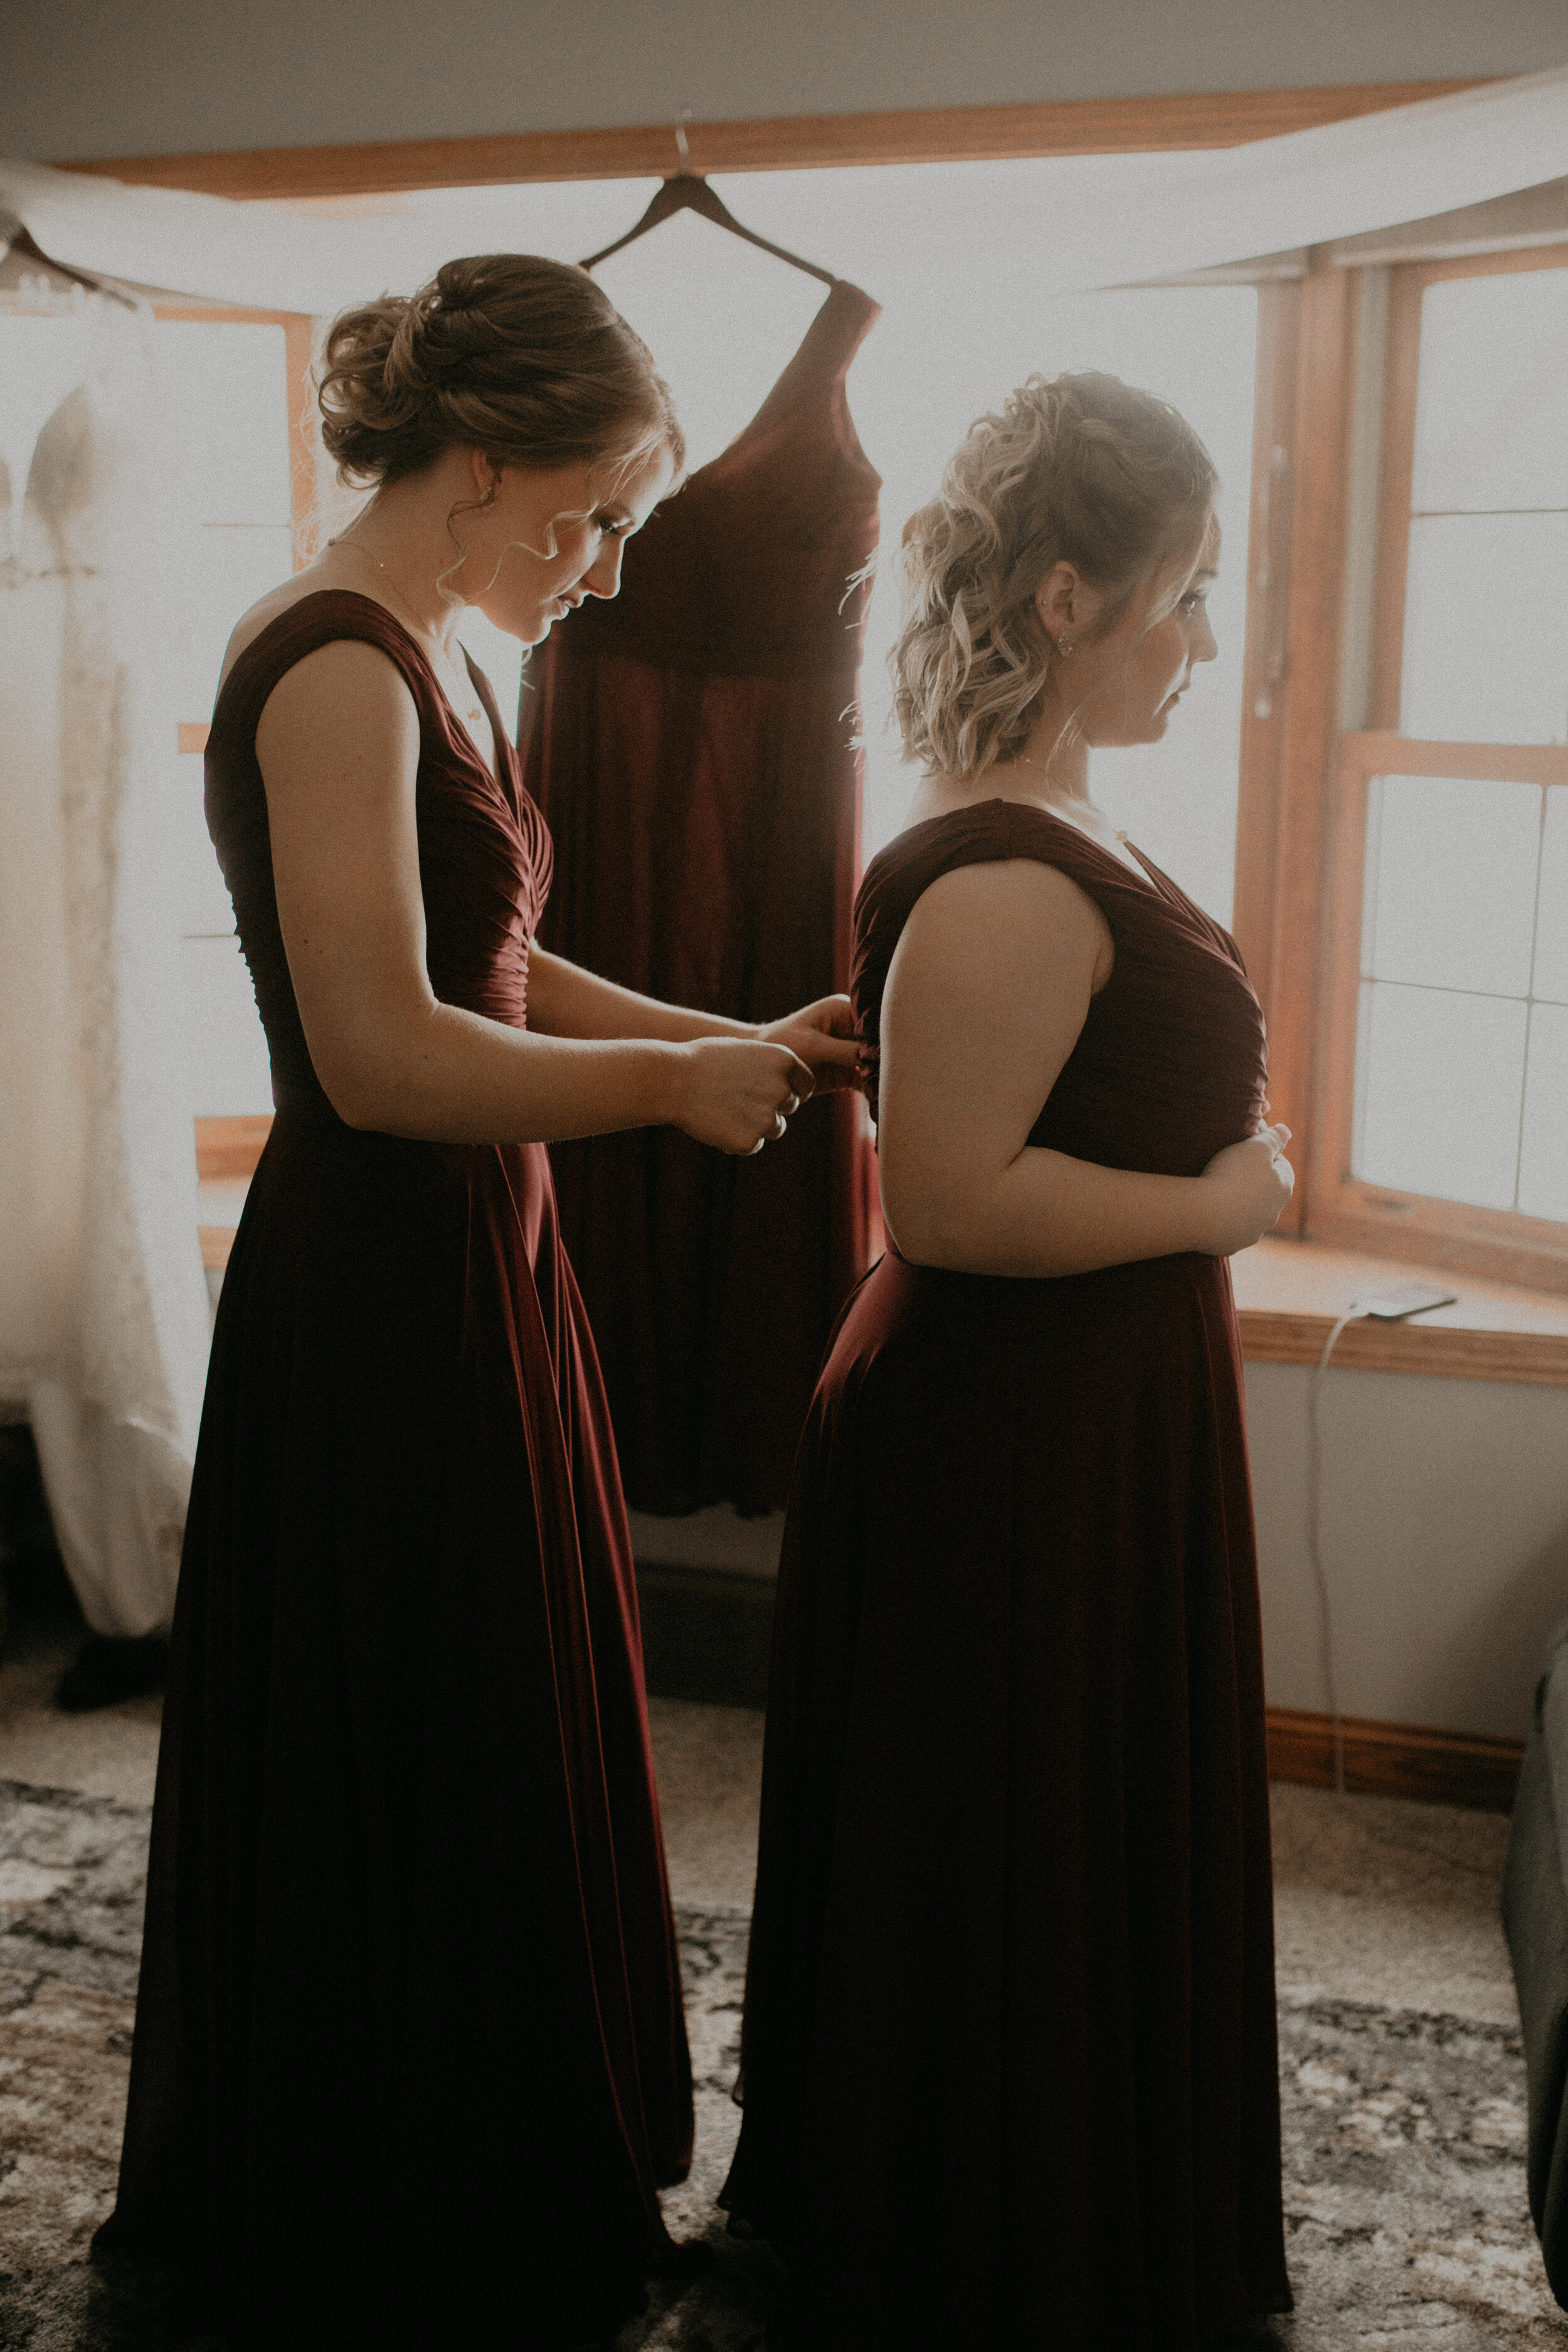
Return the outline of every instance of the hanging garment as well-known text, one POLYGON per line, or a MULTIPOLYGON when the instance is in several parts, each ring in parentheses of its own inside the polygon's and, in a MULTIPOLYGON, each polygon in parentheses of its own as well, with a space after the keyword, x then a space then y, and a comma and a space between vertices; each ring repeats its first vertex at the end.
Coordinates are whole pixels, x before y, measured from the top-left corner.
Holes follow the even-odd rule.
POLYGON ((78 291, 0 315, 0 471, 9 472, 9 501, 0 506, 0 1404, 25 1411, 36 1438, 56 1537, 88 1624, 100 1635, 134 1637, 166 1632, 172 1613, 211 1326, 197 1234, 196 1172, 177 1013, 176 917, 166 845, 173 732, 159 676, 167 649, 165 570, 177 540, 164 439, 170 425, 146 306, 78 291))
MULTIPOLYGON (((528 695, 527 780, 555 835, 556 879, 541 943, 608 979, 659 998, 742 1019, 770 1019, 846 984, 858 843, 858 781, 853 716, 866 592, 849 584, 874 551, 879 480, 857 443, 845 393, 846 372, 879 310, 858 289, 837 283, 756 418, 718 459, 697 473, 627 547, 619 599, 586 604, 536 657, 528 695)), ((805 1108, 784 1140, 749 1160, 724 1159, 672 1130, 647 1130, 552 1147, 563 1231, 595 1330, 629 1501, 672 1514, 725 1499, 749 1513, 778 1507, 833 1317, 864 1264, 867 1155, 858 1097, 843 1094, 805 1108)))
POLYGON ((268 695, 294 663, 340 638, 379 646, 405 677, 420 717, 416 816, 430 980, 439 999, 524 1027, 529 943, 549 884, 550 845, 480 673, 502 774, 485 766, 407 632, 375 602, 335 591, 301 597, 240 653, 217 700, 207 756, 207 812, 269 1039, 278 1115, 249 1192, 220 1299, 179 1590, 154 1815, 145 1942, 120 2198, 108 2246, 171 2249, 265 2345, 543 2347, 615 2316, 668 2248, 654 2191, 689 2166, 693 2120, 686 2038, 648 1744, 630 1550, 593 1344, 558 1234, 543 1146, 448 1146, 351 1129, 335 1116, 313 1072, 282 950, 255 730, 268 695))
MULTIPOLYGON (((998 1278, 921 1267, 888 1254, 844 1313, 803 1438, 784 1542, 768 1709, 761 1842, 743 2033, 744 2123, 724 2201, 770 2238, 792 2267, 787 2308, 769 2343, 796 2352, 1180 2352, 1252 2312, 1286 2310, 1260 1626, 1236 1325, 1226 1264, 1191 1253, 1057 1279, 998 1278)), ((858 901, 854 998, 863 1037, 874 1044, 892 952, 918 897, 942 875, 970 863, 1030 856, 1067 873, 1105 914, 1116 961, 1028 1140, 1108 1166, 1190 1176, 1259 1123, 1265 1061, 1261 1014, 1230 939, 1148 862, 1146 881, 1060 819, 996 800, 912 828, 871 863, 858 901)))

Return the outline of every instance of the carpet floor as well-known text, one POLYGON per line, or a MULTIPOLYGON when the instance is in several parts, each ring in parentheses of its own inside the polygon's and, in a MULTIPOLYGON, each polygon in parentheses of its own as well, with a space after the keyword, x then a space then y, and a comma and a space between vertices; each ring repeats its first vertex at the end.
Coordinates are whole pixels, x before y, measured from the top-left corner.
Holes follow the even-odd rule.
MULTIPOLYGON (((1265 2325, 1255 2340, 1304 2352, 1360 2352, 1401 2346, 1416 2352, 1497 2352, 1497 2347, 1568 2347, 1568 2319, 1552 2303, 1527 2214, 1523 2170, 1524 2088, 1519 2034, 1510 2023, 1318 1994, 1309 1986, 1287 1989, 1280 2000, 1288 2216, 1296 2315, 1265 2325)), ((0 2347, 19 2352, 177 2352, 177 2340, 154 2315, 114 2305, 84 2260, 88 2240, 111 2203, 130 2047, 148 1811, 140 1803, 0 1780, 0 2347)), ((719 1906, 679 1915, 700 2107, 693 2177, 665 2200, 673 2233, 711 2242, 713 2268, 676 2300, 659 2299, 623 2334, 617 2352, 759 2352, 774 2273, 766 2248, 726 2238, 712 2200, 726 2170, 739 2118, 729 2098, 737 2050, 746 1922, 741 1906, 719 1906)))

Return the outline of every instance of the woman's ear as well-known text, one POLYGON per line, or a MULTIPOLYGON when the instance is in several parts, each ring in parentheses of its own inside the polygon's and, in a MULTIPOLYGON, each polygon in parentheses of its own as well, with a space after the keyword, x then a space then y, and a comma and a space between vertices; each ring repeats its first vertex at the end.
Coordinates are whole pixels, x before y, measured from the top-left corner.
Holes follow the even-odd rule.
POLYGON ((500 475, 483 450, 476 448, 470 452, 471 467, 477 500, 482 505, 489 505, 498 493, 500 475))
POLYGON ((1091 622, 1101 600, 1071 563, 1064 560, 1058 562, 1037 587, 1034 603, 1040 624, 1054 644, 1065 635, 1071 637, 1091 622))

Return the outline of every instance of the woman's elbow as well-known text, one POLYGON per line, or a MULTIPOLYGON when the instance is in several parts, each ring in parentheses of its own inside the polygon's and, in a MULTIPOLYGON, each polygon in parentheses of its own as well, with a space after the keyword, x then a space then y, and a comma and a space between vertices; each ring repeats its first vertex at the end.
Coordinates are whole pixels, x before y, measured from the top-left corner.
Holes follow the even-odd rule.
POLYGON ((889 1185, 884 1177, 881 1192, 884 1227, 898 1254, 910 1264, 943 1268, 963 1267, 966 1261, 965 1242, 973 1240, 960 1205, 919 1185, 889 1185))
POLYGON ((361 1132, 397 1131, 411 1108, 408 1087, 399 1086, 385 1056, 340 1046, 324 1054, 313 1050, 312 1061, 320 1083, 334 1113, 346 1127, 361 1132))

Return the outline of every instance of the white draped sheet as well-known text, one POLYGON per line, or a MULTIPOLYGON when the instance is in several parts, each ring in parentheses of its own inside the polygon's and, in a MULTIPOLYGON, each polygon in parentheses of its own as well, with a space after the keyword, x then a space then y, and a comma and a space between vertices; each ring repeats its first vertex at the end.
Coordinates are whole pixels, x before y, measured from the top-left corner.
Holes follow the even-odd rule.
POLYGON ((165 430, 145 310, 96 297, 87 307, 79 379, 43 425, 32 457, 22 532, 0 569, 0 1401, 24 1407, 35 1431, 58 1539, 89 1625, 106 1635, 142 1635, 168 1626, 208 1350, 208 1301, 197 1240, 194 1154, 174 1030, 174 924, 158 860, 157 796, 169 787, 158 695, 160 574, 171 538, 159 509, 165 430))

